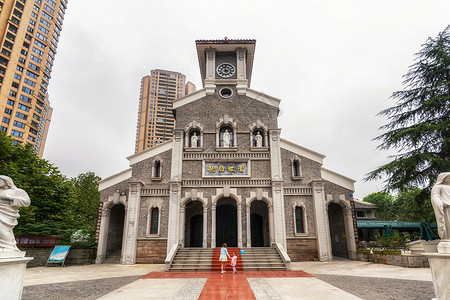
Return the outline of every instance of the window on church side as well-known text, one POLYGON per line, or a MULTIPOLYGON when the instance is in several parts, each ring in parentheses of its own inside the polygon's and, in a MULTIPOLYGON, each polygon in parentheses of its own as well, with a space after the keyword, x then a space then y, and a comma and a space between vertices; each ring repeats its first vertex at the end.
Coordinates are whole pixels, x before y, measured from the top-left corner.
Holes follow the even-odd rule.
POLYGON ((303 208, 299 206, 296 206, 295 209, 295 225, 296 233, 303 233, 305 232, 304 227, 303 212, 303 208))
POLYGON ((156 207, 155 207, 151 209, 151 215, 150 230, 150 234, 158 234, 159 220, 159 209, 156 207))
POLYGON ((161 162, 158 160, 156 160, 154 166, 154 177, 160 178, 161 176, 161 162))
POLYGON ((298 159, 294 159, 292 162, 292 176, 295 180, 295 178, 300 179, 302 176, 302 172, 300 164, 300 161, 298 159))

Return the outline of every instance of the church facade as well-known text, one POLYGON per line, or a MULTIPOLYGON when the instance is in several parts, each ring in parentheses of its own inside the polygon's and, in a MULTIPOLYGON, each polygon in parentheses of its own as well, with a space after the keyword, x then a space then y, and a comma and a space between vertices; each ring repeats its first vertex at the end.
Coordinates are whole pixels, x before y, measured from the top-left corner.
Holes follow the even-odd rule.
POLYGON ((128 157, 130 168, 102 180, 99 187, 101 195, 99 214, 97 263, 102 263, 112 254, 120 255, 122 264, 149 263, 163 263, 168 254, 178 247, 197 247, 210 248, 219 247, 225 242, 231 247, 276 247, 286 252, 292 261, 313 260, 332 260, 333 255, 356 259, 355 225, 356 221, 351 196, 354 189, 354 180, 324 168, 323 163, 325 156, 281 138, 278 126, 279 99, 251 89, 250 84, 256 40, 197 40, 196 45, 204 88, 173 102, 173 112, 176 122, 172 140, 128 157))

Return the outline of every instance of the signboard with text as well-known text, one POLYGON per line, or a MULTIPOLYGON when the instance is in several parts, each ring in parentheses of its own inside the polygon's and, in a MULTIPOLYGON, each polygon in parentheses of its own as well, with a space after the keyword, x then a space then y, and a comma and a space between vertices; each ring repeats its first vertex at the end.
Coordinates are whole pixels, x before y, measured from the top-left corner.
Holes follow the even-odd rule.
POLYGON ((17 247, 43 247, 41 248, 49 247, 53 247, 57 244, 59 240, 62 240, 60 238, 53 236, 35 235, 27 234, 29 235, 24 235, 16 236, 15 238, 17 247))
POLYGON ((213 177, 220 176, 249 176, 249 169, 248 162, 204 162, 204 176, 215 176, 213 177))

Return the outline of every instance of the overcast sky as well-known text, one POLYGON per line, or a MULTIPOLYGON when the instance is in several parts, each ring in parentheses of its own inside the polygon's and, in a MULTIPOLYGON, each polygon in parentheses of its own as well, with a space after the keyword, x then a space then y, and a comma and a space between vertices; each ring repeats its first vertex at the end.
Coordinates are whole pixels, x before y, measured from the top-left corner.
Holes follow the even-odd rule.
POLYGON ((195 39, 257 39, 251 88, 281 99, 279 123, 283 138, 325 155, 324 167, 356 180, 355 196, 361 199, 368 194, 382 190, 383 182, 363 182, 362 178, 374 168, 387 162, 389 153, 376 150, 377 143, 371 140, 382 132, 377 129, 388 121, 375 115, 383 109, 396 104, 389 98, 394 91, 402 89, 402 77, 414 60, 414 56, 429 36, 434 37, 450 23, 450 1, 393 1, 332 1, 227 1, 69 0, 61 37, 49 87, 49 97, 54 110, 44 154, 44 158, 55 164, 63 174, 72 177, 84 172, 91 171, 104 178, 126 169, 129 165, 126 157, 134 153, 140 79, 154 69, 165 69, 183 73, 198 89, 202 88, 195 44, 195 39))

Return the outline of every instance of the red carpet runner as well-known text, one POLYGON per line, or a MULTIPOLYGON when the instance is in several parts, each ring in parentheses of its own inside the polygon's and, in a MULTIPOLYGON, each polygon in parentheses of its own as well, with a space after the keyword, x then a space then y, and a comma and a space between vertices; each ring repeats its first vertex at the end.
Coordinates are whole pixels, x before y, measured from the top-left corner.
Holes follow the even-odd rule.
POLYGON ((231 271, 221 276, 220 272, 152 272, 141 277, 141 279, 175 278, 207 278, 207 281, 200 295, 199 300, 226 299, 226 300, 241 299, 256 299, 250 286, 246 278, 272 278, 295 277, 315 277, 303 271, 250 271, 238 272, 238 274, 231 274, 231 271))
MULTIPOLYGON (((219 260, 221 249, 222 248, 214 248, 212 257, 211 266, 211 271, 216 271, 220 272, 221 270, 221 263, 219 260)), ((237 259, 236 269, 239 273, 239 271, 243 271, 242 259, 240 251, 240 248, 227 248, 228 252, 232 258, 234 252, 238 258, 237 259)), ((226 268, 225 270, 228 272, 232 272, 231 259, 227 257, 226 268)))

